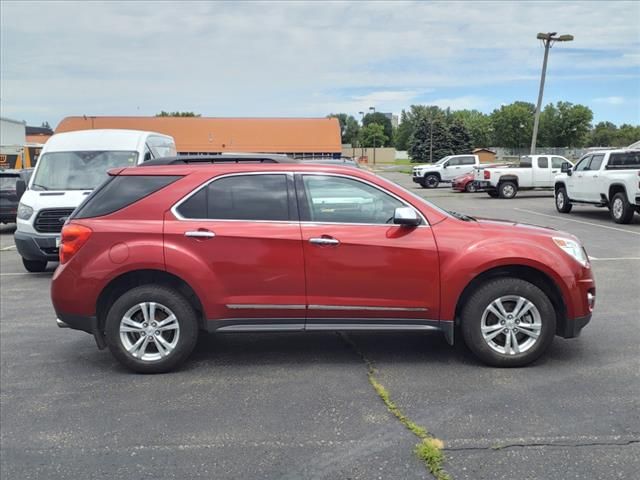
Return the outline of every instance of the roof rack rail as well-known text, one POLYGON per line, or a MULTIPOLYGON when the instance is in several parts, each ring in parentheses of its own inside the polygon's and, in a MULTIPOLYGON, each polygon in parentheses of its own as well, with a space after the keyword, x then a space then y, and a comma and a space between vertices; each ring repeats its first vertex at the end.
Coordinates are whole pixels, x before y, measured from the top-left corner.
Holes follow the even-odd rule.
POLYGON ((220 154, 216 155, 182 155, 154 159, 144 162, 139 166, 177 165, 198 164, 242 163, 298 163, 297 161, 285 155, 253 154, 220 154))

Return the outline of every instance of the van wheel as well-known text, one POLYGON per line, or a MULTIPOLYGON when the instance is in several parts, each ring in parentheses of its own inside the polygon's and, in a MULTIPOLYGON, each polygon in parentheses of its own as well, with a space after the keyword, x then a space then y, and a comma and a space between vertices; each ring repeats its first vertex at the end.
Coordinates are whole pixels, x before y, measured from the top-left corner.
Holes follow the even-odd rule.
POLYGON ((615 194, 611 203, 611 215, 613 219, 616 223, 623 224, 627 224, 631 222, 634 214, 634 210, 631 204, 628 202, 626 194, 624 192, 620 192, 615 194))
POLYGON ((556 315, 553 306, 545 293, 536 286, 526 281, 515 278, 500 278, 488 282, 474 292, 463 307, 461 315, 463 337, 467 345, 478 358, 488 365, 499 367, 518 367, 526 365, 540 357, 552 342, 556 328, 556 315))
POLYGON ((45 272, 47 265, 48 261, 33 260, 29 260, 22 258, 23 265, 27 271, 35 273, 40 272, 45 272))
POLYGON ((440 180, 438 176, 433 174, 429 174, 424 177, 424 179, 422 185, 426 188, 437 188, 439 184, 440 180))
POLYGON ((557 211, 561 213, 569 213, 572 209, 572 204, 567 195, 566 189, 563 187, 561 187, 556 190, 555 197, 555 202, 557 211))
POLYGON ((196 344, 198 333, 197 316, 192 306, 183 296, 173 289, 156 285, 145 285, 127 291, 112 304, 107 315, 105 333, 107 344, 111 352, 121 364, 133 371, 143 373, 159 373, 169 371, 181 364, 191 353, 196 344))
POLYGON ((509 181, 505 181, 500 184, 498 188, 499 197, 505 199, 510 199, 515 197, 517 193, 517 187, 515 183, 509 181))

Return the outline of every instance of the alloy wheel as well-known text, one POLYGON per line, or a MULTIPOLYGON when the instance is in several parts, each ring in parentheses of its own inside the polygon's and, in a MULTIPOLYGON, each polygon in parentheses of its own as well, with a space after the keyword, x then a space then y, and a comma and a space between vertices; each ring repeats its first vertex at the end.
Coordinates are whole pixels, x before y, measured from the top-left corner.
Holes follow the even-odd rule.
POLYGON ((624 206, 621 198, 615 198, 613 202, 612 209, 612 211, 614 218, 619 219, 623 216, 624 206))
POLYGON ((119 326, 120 340, 125 350, 135 358, 144 361, 152 362, 160 360, 170 355, 177 346, 180 334, 180 327, 177 318, 171 310, 162 304, 154 302, 145 302, 135 305, 126 312, 122 318, 119 326))
POLYGON ((529 300, 521 296, 507 295, 493 300, 484 310, 481 321, 481 330, 483 339, 491 349, 501 354, 509 356, 520 354, 530 350, 537 342, 542 330, 542 321, 538 308, 529 300))

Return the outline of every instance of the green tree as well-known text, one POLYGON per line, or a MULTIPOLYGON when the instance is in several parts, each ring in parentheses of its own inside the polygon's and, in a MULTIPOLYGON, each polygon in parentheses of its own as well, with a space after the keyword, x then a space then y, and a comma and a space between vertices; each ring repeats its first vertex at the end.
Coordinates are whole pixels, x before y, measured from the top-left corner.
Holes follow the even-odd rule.
POLYGON ((471 143, 473 148, 477 148, 488 147, 494 145, 493 136, 493 129, 490 116, 477 110, 458 110, 451 113, 452 117, 463 122, 470 135, 471 143))
POLYGON ((616 125, 611 122, 606 121, 600 122, 591 130, 588 145, 591 146, 600 146, 604 147, 617 146, 618 134, 618 129, 616 125))
POLYGON ((414 120, 414 129, 409 141, 409 145, 408 152, 412 162, 425 163, 438 160, 443 157, 454 153, 454 147, 452 138, 447 124, 442 116, 436 115, 432 119, 427 112, 420 112, 414 120))
POLYGON ((363 126, 365 127, 373 123, 383 126, 384 134, 386 138, 384 145, 380 146, 392 146, 393 130, 391 120, 384 115, 383 113, 379 112, 367 113, 363 118, 363 126))
POLYGON ((350 144, 353 146, 357 145, 360 127, 356 119, 352 116, 345 113, 341 113, 335 114, 331 114, 326 117, 329 118, 337 118, 340 124, 342 144, 350 144))
POLYGON ((454 154, 470 153, 472 149, 471 135, 462 120, 452 117, 448 125, 451 146, 454 154))
POLYGON ((554 105, 549 103, 541 112, 540 121, 540 126, 538 138, 540 146, 555 147, 580 147, 585 145, 588 140, 593 114, 589 108, 583 105, 566 102, 558 102, 554 105))
POLYGON ((491 121, 494 131, 494 139, 497 146, 512 148, 521 148, 530 144, 532 135, 534 112, 535 108, 533 104, 526 102, 517 101, 508 105, 504 105, 499 109, 494 110, 491 115, 491 121))
POLYGON ((446 112, 436 106, 420 105, 411 105, 408 111, 403 110, 401 114, 399 126, 396 133, 395 142, 396 149, 401 150, 408 150, 410 139, 415 130, 418 119, 422 117, 431 118, 438 118, 444 121, 446 116, 446 112))
POLYGON ((362 146, 367 148, 372 147, 380 147, 384 145, 389 140, 385 133, 384 127, 381 125, 376 123, 372 123, 362 128, 360 132, 360 141, 362 146))
POLYGON ((408 149, 409 139, 411 135, 413 127, 413 123, 409 118, 409 116, 405 110, 403 109, 400 116, 400 122, 397 129, 395 133, 394 143, 395 149, 404 151, 408 149))
POLYGON ((619 128, 616 137, 616 146, 627 146, 640 140, 640 126, 633 126, 629 124, 622 124, 619 128))
POLYGON ((181 111, 168 112, 166 111, 162 111, 154 116, 159 117, 200 117, 201 115, 202 114, 197 114, 193 112, 181 111))

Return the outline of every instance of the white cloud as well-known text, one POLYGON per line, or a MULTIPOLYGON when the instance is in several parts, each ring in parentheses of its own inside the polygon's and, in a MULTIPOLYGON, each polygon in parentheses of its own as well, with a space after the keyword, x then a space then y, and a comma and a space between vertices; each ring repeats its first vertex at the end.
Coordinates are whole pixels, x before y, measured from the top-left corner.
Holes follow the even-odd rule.
POLYGON ((464 96, 450 98, 444 98, 429 100, 427 103, 438 106, 443 109, 450 108, 453 110, 470 109, 482 109, 489 106, 490 102, 486 98, 472 95, 464 96))
POLYGON ((595 97, 594 102, 614 106, 621 105, 625 104, 625 98, 620 96, 609 96, 607 97, 602 97, 596 98, 595 97))
POLYGON ((160 110, 192 110, 208 115, 323 115, 335 110, 355 113, 373 104, 381 111, 395 111, 431 93, 439 103, 477 108, 490 101, 473 90, 489 86, 499 91, 502 86, 537 81, 543 52, 534 35, 542 27, 577 36, 574 42, 555 47, 550 62, 550 74, 556 79, 594 72, 593 64, 612 79, 638 63, 637 3, 595 2, 538 3, 534 2, 194 2, 31 2, 3 2, 0 23, 0 87, 3 110, 26 120, 55 122, 67 114, 153 114, 160 110), (442 90, 458 87, 454 94, 442 90))

